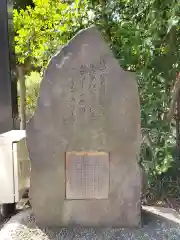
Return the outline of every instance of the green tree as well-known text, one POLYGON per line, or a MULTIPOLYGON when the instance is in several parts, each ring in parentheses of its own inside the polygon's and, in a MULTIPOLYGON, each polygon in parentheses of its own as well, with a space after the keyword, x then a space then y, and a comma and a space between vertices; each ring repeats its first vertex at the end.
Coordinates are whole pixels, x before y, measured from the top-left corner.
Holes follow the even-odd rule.
POLYGON ((166 171, 169 166, 172 159, 171 154, 171 146, 173 142, 173 129, 165 119, 166 112, 168 111, 170 98, 170 91, 176 77, 176 73, 180 71, 179 63, 180 57, 180 25, 179 23, 180 1, 166 1, 148 0, 144 1, 130 0, 123 0, 121 1, 101 1, 93 2, 92 9, 95 9, 96 23, 98 23, 107 37, 116 56, 119 60, 121 65, 128 70, 136 72, 139 84, 142 110, 142 124, 143 132, 150 141, 149 142, 154 158, 157 161, 155 171, 159 173, 166 171))
POLYGON ((86 9, 86 2, 80 5, 78 1, 76 1, 71 4, 62 1, 56 0, 33 0, 34 7, 28 6, 24 9, 19 10, 17 9, 14 10, 14 27, 16 35, 15 38, 15 53, 16 53, 18 76, 20 84, 20 108, 21 128, 24 129, 26 122, 26 116, 25 112, 26 100, 25 91, 26 93, 25 84, 25 75, 34 69, 35 70, 43 70, 51 56, 62 46, 80 29, 86 25, 84 21, 88 16, 86 9), (81 15, 79 13, 78 9, 80 9, 81 15))
POLYGON ((16 44, 15 49, 18 63, 23 65, 30 68, 35 67, 42 69, 44 68, 52 55, 72 37, 77 31, 86 26, 85 20, 88 16, 86 9, 86 2, 80 5, 81 9, 80 8, 81 15, 77 9, 78 5, 78 1, 73 2, 73 4, 69 4, 64 1, 54 0, 33 0, 34 7, 29 6, 24 10, 14 10, 14 25, 16 34, 15 41, 16 44), (84 19, 82 24, 82 18, 84 19))

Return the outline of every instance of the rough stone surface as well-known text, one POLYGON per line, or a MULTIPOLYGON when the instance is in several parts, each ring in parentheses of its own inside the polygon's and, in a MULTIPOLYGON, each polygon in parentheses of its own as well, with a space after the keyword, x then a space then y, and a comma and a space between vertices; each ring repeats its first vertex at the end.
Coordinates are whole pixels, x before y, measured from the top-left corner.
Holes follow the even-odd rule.
MULTIPOLYGON (((166 215, 162 218, 158 217, 161 215, 161 210, 153 210, 153 214, 143 213, 146 220, 146 224, 144 224, 142 228, 138 229, 100 228, 40 228, 37 226, 35 218, 31 210, 27 210, 22 212, 11 218, 4 226, 0 232, 0 239, 3 240, 61 240, 104 240, 118 240, 116 239, 125 240, 180 240, 180 222, 179 224, 180 217, 179 215, 175 217, 173 213, 167 209, 165 210, 163 208, 163 216, 166 211, 166 215), (175 220, 169 221, 169 216, 175 220)), ((148 212, 151 212, 150 208, 148 212)))
POLYGON ((27 143, 32 164, 31 183, 30 195, 32 208, 38 223, 43 226, 72 226, 81 225, 91 227, 97 226, 104 227, 127 227, 138 226, 140 222, 140 203, 141 181, 140 170, 137 163, 137 155, 139 154, 140 142, 140 111, 138 91, 136 82, 132 74, 121 69, 101 35, 95 27, 91 27, 78 33, 65 47, 51 59, 43 78, 40 89, 40 97, 38 101, 36 111, 33 117, 27 125, 27 143), (71 151, 79 152, 83 151, 88 152, 105 152, 109 154, 109 186, 108 199, 94 199, 90 200, 82 199, 68 200, 66 197, 66 153, 71 151))

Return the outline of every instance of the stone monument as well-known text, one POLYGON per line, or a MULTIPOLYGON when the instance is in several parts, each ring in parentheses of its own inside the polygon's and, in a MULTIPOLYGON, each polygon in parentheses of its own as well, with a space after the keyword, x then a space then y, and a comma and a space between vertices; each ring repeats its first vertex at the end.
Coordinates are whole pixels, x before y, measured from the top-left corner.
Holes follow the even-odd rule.
POLYGON ((40 93, 35 114, 27 125, 27 144, 32 165, 30 196, 31 205, 38 224, 44 226, 63 226, 114 227, 134 227, 139 226, 141 218, 140 213, 141 177, 137 160, 140 147, 140 109, 137 85, 133 74, 121 69, 118 62, 114 57, 106 43, 95 26, 81 31, 51 59, 44 75, 40 88, 40 93))

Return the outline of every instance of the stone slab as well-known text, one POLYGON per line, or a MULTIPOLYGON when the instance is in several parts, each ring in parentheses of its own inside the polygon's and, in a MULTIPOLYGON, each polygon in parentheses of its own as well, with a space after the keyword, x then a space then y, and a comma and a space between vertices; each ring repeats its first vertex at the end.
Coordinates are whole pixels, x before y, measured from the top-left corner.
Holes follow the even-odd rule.
POLYGON ((137 158, 140 147, 140 110, 138 90, 134 75, 121 69, 118 62, 114 57, 107 44, 95 26, 81 31, 51 59, 43 77, 40 88, 40 95, 34 115, 27 125, 27 144, 31 161, 31 177, 30 198, 33 211, 39 224, 45 226, 77 226, 81 225, 91 227, 128 227, 139 226, 141 218, 140 213, 141 178, 137 158), (76 199, 72 200, 66 199, 66 152, 109 152, 109 190, 108 199, 76 199))
POLYGON ((163 219, 167 219, 172 222, 176 222, 176 223, 180 224, 180 216, 179 212, 176 211, 176 210, 169 208, 153 206, 143 206, 143 210, 154 215, 155 217, 155 215, 160 218, 163 219))

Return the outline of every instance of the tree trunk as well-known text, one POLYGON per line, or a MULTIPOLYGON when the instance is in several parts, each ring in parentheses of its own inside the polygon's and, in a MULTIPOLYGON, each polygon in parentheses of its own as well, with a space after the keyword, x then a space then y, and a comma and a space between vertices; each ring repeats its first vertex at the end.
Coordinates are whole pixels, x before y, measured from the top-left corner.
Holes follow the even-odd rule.
POLYGON ((18 77, 20 89, 20 112, 19 110, 20 118, 20 129, 22 130, 26 129, 26 88, 25 81, 24 70, 23 66, 18 66, 18 77))
POLYGON ((180 93, 179 91, 177 98, 177 102, 176 117, 176 143, 178 150, 180 147, 180 93))

